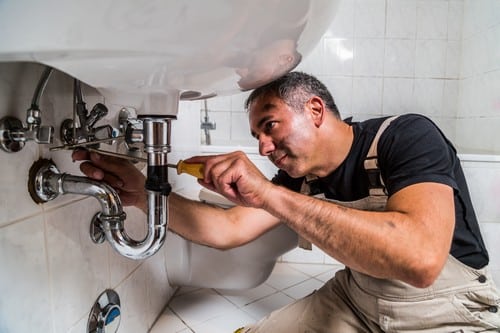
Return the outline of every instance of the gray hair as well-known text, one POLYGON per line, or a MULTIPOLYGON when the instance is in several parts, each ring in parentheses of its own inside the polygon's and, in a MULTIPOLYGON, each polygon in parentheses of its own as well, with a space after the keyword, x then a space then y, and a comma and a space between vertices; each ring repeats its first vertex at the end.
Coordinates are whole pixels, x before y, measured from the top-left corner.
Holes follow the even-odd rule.
POLYGON ((336 105, 332 96, 324 84, 313 76, 302 72, 291 72, 265 85, 253 90, 245 102, 245 109, 248 109, 251 103, 259 97, 267 95, 275 96, 281 99, 292 109, 296 111, 302 110, 304 105, 311 97, 316 96, 320 97, 326 105, 327 109, 333 113, 340 120, 340 115, 336 105))

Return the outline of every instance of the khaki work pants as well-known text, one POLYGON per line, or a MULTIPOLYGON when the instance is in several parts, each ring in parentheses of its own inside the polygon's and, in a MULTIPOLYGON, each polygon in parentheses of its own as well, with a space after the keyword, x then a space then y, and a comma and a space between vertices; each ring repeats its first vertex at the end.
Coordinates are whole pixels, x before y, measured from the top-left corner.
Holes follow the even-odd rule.
POLYGON ((437 333, 500 332, 500 296, 487 269, 475 270, 461 263, 450 255, 442 272, 434 284, 427 288, 416 288, 400 281, 376 279, 349 269, 341 270, 321 288, 308 296, 274 312, 254 325, 243 328, 237 332, 254 333, 317 333, 328 332, 343 333, 366 332, 416 332, 437 333))

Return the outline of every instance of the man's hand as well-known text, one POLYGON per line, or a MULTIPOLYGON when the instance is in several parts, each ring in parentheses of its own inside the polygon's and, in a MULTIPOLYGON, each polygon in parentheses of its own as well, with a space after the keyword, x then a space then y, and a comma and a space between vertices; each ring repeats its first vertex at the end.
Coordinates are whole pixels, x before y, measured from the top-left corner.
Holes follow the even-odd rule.
POLYGON ((201 185, 226 197, 237 205, 258 208, 262 208, 265 202, 264 197, 266 191, 272 184, 248 158, 243 152, 239 151, 226 154, 210 156, 196 156, 184 161, 187 163, 204 163, 204 178, 198 181, 201 185))
POLYGON ((145 181, 145 177, 130 161, 115 157, 107 156, 81 149, 73 152, 72 157, 74 161, 83 161, 80 166, 80 170, 88 177, 97 180, 104 181, 114 188, 120 196, 123 206, 135 206, 145 211, 147 210, 147 202, 146 193, 144 187, 145 181))

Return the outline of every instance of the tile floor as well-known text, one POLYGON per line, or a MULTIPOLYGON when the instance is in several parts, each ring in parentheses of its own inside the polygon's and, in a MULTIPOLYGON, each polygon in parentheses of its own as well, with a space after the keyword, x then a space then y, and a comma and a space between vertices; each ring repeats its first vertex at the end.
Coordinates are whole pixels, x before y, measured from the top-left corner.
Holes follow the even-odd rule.
POLYGON ((231 332, 246 324, 255 322, 269 313, 297 299, 302 298, 321 286, 334 275, 334 272, 342 267, 341 265, 323 264, 311 264, 277 263, 269 279, 263 284, 253 289, 241 291, 228 291, 212 289, 182 288, 178 290, 163 313, 158 319, 150 333, 169 333, 176 332, 189 333, 193 332, 198 333, 231 332))

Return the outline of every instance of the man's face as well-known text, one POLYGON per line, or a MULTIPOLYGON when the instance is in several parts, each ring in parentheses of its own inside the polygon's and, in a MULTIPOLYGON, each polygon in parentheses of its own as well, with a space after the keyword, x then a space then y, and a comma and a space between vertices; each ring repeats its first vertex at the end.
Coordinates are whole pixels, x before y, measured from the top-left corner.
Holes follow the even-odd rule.
POLYGON ((263 95, 252 102, 249 108, 249 117, 250 127, 252 134, 259 142, 259 151, 262 156, 268 156, 272 163, 293 177, 300 177, 308 174, 310 166, 307 163, 311 161, 310 157, 313 153, 314 148, 313 131, 311 120, 306 109, 297 111, 290 108, 284 101, 277 97, 263 95))

